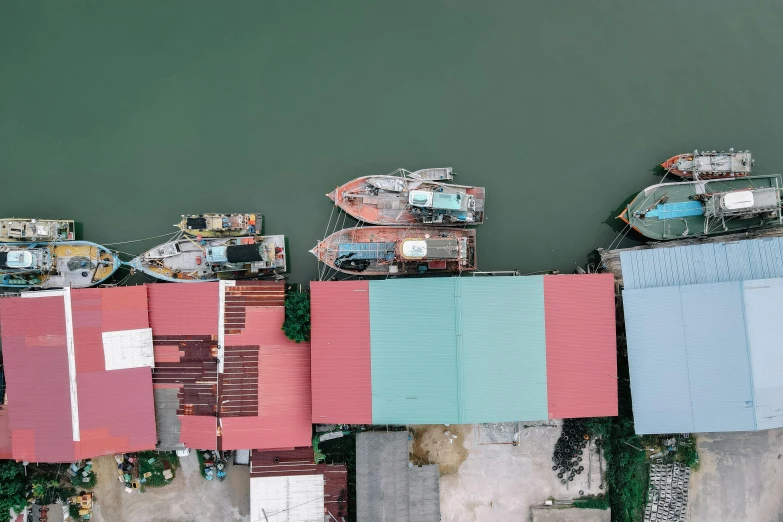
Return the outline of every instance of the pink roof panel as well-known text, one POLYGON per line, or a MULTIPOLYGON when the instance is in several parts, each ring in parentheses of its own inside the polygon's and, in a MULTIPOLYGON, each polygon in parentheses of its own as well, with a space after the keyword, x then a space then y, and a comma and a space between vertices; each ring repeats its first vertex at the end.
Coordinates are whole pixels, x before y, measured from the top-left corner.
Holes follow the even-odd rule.
POLYGON ((341 282, 311 282, 312 360, 311 376, 312 384, 312 422, 317 424, 338 423, 364 424, 372 422, 372 406, 369 297, 369 285, 367 281, 345 281, 341 282))
POLYGON ((203 416, 184 415, 179 417, 181 422, 180 433, 180 440, 184 443, 186 447, 196 449, 206 449, 213 450, 217 448, 217 426, 215 417, 203 416))
POLYGON ((30 298, 8 298, 0 300, 0 327, 8 400, 8 419, 12 437, 12 452, 15 459, 36 462, 66 462, 74 459, 67 349, 66 345, 64 304, 62 296, 30 298))
POLYGON ((614 280, 612 274, 591 274, 587 275, 556 275, 544 277, 547 366, 548 409, 550 418, 568 418, 602 416, 616 416, 618 412, 614 280))
POLYGON ((225 336, 226 346, 259 346, 258 367, 258 416, 222 417, 222 446, 223 450, 285 448, 311 445, 310 343, 296 343, 287 339, 281 329, 284 319, 284 308, 280 306, 270 307, 247 307, 245 313, 245 326, 239 334, 225 336))
POLYGON ((7 405, 0 405, 0 459, 11 459, 12 457, 11 432, 9 424, 7 405))
POLYGON ((197 284, 153 284, 145 285, 148 293, 149 305, 149 322, 155 336, 174 335, 217 335, 218 331, 219 296, 219 283, 199 283, 197 284))

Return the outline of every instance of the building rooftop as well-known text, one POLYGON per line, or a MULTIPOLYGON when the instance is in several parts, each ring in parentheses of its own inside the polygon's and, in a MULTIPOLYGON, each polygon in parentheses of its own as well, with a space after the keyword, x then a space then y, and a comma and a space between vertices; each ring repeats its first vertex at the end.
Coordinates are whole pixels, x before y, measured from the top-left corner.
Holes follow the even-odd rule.
POLYGON ((617 415, 617 396, 614 288, 611 274, 516 277, 436 278, 429 279, 311 283, 313 423, 427 424, 432 423, 474 423, 617 415))
POLYGON ((284 319, 285 286, 281 283, 257 281, 225 282, 194 285, 150 285, 150 321, 152 325, 156 364, 154 376, 158 427, 161 437, 161 447, 171 449, 182 446, 201 449, 257 449, 305 446, 311 444, 310 343, 297 344, 287 339, 281 329, 284 319))
POLYGON ((397 522, 436 522, 440 520, 439 465, 409 467, 409 444, 408 432, 359 432, 356 437, 356 470, 357 520, 393 520, 397 522))
POLYGON ((152 338, 147 317, 147 295, 145 287, 128 287, 37 292, 0 300, 0 323, 8 400, 8 422, 11 432, 13 459, 46 462, 67 462, 100 455, 150 449, 156 444, 151 372, 153 364, 152 338))

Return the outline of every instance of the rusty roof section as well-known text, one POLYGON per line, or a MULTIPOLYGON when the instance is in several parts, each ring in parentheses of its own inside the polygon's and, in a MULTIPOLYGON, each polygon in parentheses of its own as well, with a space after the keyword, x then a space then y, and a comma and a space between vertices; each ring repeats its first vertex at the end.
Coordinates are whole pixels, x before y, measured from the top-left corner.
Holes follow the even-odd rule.
POLYGON ((0 459, 12 459, 12 451, 11 432, 8 417, 8 411, 6 405, 0 405, 0 459))
POLYGON ((315 464, 313 448, 308 446, 285 450, 252 450, 250 461, 250 477, 263 477, 309 475, 323 474, 325 486, 324 499, 326 511, 340 520, 347 515, 348 503, 348 486, 347 467, 342 464, 315 464))
POLYGON ((252 450, 250 460, 250 477, 277 476, 309 475, 317 474, 317 466, 314 461, 314 452, 312 447, 299 447, 299 448, 276 450, 252 450))

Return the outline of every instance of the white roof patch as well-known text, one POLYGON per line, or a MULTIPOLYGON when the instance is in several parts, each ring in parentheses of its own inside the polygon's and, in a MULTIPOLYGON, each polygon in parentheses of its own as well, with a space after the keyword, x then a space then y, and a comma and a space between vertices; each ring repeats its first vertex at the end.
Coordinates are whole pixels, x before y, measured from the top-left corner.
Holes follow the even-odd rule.
POLYGON ((322 522, 324 518, 324 475, 305 475, 303 476, 256 477, 250 479, 250 522, 311 522, 322 522))
POLYGON ((151 327, 142 329, 115 331, 102 333, 103 344, 106 370, 114 370, 143 367, 154 367, 154 357, 151 327))

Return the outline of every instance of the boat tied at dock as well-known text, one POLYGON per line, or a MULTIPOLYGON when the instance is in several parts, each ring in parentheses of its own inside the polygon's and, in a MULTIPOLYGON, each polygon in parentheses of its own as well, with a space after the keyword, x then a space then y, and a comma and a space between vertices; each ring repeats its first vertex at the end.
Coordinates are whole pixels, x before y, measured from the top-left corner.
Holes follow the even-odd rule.
POLYGON ((456 273, 476 270, 476 231, 471 229, 442 228, 407 226, 368 226, 345 229, 335 232, 317 244, 310 252, 326 265, 343 273, 370 276, 420 275, 428 273, 456 273))
POLYGON ((755 228, 779 226, 783 223, 781 211, 781 190, 783 186, 780 175, 769 175, 683 182, 665 183, 651 186, 640 192, 618 217, 642 234, 654 240, 665 240, 737 232, 755 228))
POLYGON ((67 287, 76 288, 83 288, 97 285, 105 281, 117 271, 121 264, 117 255, 105 247, 86 241, 71 241, 67 242, 11 243, 0 244, 0 287, 19 289, 50 289, 67 287))
POLYGON ((446 183, 454 178, 450 168, 434 168, 410 172, 404 169, 399 169, 390 174, 359 177, 337 188, 327 195, 337 206, 356 219, 374 225, 400 225, 413 224, 445 226, 460 226, 484 223, 485 188, 459 185, 446 183))
POLYGON ((701 152, 697 150, 692 153, 680 154, 673 157, 661 164, 666 171, 686 179, 694 180, 739 177, 749 176, 754 162, 749 150, 736 152, 731 148, 728 152, 706 151, 701 152))
POLYGON ((287 259, 285 247, 285 239, 283 235, 230 237, 213 238, 201 237, 192 238, 186 235, 181 235, 151 249, 126 263, 131 269, 161 280, 172 282, 194 282, 215 281, 225 279, 242 279, 275 276, 287 271, 287 259))
POLYGON ((5 219, 0 219, 0 242, 19 242, 60 241, 71 241, 75 239, 75 223, 71 220, 37 219, 23 218, 7 218, 5 219))
POLYGON ((229 214, 208 213, 201 214, 182 215, 182 220, 175 226, 190 236, 217 237, 253 236, 262 234, 262 217, 260 213, 244 214, 239 213, 229 214))

